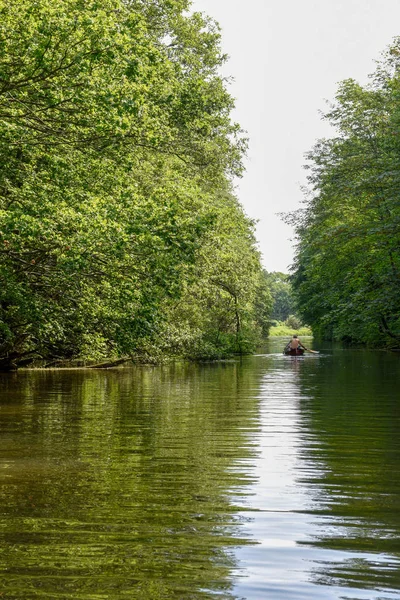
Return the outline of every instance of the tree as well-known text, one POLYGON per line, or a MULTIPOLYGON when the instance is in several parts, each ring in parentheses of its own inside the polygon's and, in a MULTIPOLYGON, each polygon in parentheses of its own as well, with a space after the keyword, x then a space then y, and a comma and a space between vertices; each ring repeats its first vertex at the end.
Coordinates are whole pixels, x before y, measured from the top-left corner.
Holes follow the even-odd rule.
MULTIPOLYGON (((160 339, 160 331, 165 322, 164 307, 184 294, 192 270, 208 269, 200 251, 209 237, 225 236, 219 216, 218 196, 225 192, 232 176, 240 174, 245 141, 229 114, 234 104, 218 71, 225 58, 221 51, 218 27, 208 18, 185 12, 190 3, 180 0, 159 0, 155 2, 108 0, 102 2, 75 0, 17 0, 12 3, 0 2, 0 221, 0 366, 7 368, 30 357, 61 358, 133 355, 160 339)), ((229 218, 242 220, 232 201, 229 218)), ((241 226, 251 236, 251 223, 243 221, 241 226)), ((244 260, 256 264, 251 251, 244 260)))
POLYGON ((363 87, 352 80, 347 80, 340 85, 336 100, 325 117, 338 131, 337 137, 318 142, 310 155, 309 195, 305 200, 305 208, 289 217, 296 226, 298 244, 293 277, 298 293, 299 306, 304 319, 323 336, 374 344, 398 345, 400 341, 400 266, 399 259, 400 237, 400 205, 398 200, 400 189, 399 135, 400 115, 400 79, 399 74, 400 40, 396 40, 377 69, 370 85, 363 87))
POLYGON ((259 254, 254 235, 254 222, 247 218, 233 194, 228 189, 215 198, 213 224, 205 235, 194 266, 187 275, 184 293, 178 299, 168 303, 164 311, 167 316, 165 329, 162 334, 162 344, 168 352, 187 355, 193 358, 220 358, 228 354, 249 352, 255 349, 268 325, 271 306, 271 297, 262 277, 259 254))
POLYGON ((281 321, 285 321, 289 316, 295 312, 295 304, 293 296, 294 296, 289 275, 279 272, 269 272, 264 271, 264 275, 266 282, 270 289, 273 300, 271 315, 271 319, 281 321))

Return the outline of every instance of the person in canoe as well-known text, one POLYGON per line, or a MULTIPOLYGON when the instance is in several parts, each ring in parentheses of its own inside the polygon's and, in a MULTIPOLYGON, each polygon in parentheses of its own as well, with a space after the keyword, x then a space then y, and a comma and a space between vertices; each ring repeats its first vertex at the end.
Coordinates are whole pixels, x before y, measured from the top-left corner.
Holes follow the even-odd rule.
POLYGON ((318 354, 318 352, 307 348, 304 345, 300 340, 297 335, 293 335, 291 341, 285 346, 284 350, 284 354, 287 355, 298 356, 303 355, 305 351, 315 354, 318 354))
POLYGON ((285 346, 284 353, 284 354, 297 356, 295 355, 303 355, 305 350, 305 349, 297 335, 293 335, 293 336, 289 343, 285 346))

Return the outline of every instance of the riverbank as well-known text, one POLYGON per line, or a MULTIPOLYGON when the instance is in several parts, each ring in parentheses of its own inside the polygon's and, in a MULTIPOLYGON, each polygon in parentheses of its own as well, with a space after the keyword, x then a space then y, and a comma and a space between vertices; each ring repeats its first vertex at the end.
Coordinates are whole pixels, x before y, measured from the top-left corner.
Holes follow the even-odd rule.
POLYGON ((285 325, 278 325, 270 328, 269 333, 269 337, 278 337, 285 336, 290 337, 294 335, 305 337, 312 337, 312 332, 311 328, 304 326, 296 330, 285 325))

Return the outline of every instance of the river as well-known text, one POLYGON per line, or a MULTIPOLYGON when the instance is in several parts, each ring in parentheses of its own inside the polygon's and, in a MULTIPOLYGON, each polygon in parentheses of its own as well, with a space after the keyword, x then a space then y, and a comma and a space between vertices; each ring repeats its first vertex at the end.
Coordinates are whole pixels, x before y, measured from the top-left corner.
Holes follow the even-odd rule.
POLYGON ((326 347, 300 358, 282 356, 282 340, 275 340, 259 355, 219 363, 198 365, 181 363, 155 367, 137 367, 114 370, 23 371, 0 375, 0 599, 164 600, 169 599, 334 600, 392 600, 400 598, 400 357, 389 353, 326 347))

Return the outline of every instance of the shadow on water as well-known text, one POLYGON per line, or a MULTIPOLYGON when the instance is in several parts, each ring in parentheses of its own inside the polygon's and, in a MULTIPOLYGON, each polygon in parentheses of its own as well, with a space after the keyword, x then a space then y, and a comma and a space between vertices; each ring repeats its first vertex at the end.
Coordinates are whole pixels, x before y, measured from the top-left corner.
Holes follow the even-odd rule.
POLYGON ((247 543, 240 526, 246 518, 238 514, 245 504, 246 492, 252 482, 251 462, 258 449, 251 438, 258 428, 258 390, 261 374, 255 370, 243 369, 239 362, 215 365, 176 365, 154 368, 136 368, 111 372, 21 372, 0 378, 0 507, 0 598, 94 598, 174 598, 231 597, 231 572, 235 564, 233 547, 247 543))

